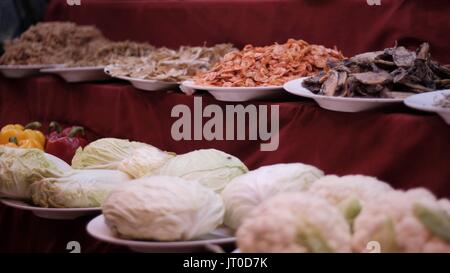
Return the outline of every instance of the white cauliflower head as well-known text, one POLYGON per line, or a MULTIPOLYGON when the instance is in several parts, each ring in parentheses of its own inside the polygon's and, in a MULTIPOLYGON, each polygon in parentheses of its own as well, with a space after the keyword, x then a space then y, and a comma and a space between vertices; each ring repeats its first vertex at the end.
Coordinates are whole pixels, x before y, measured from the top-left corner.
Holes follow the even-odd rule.
POLYGON ((446 199, 441 199, 440 198, 439 203, 443 210, 444 209, 450 216, 450 200, 446 199))
POLYGON ((332 204, 338 207, 343 213, 347 220, 351 223, 353 220, 359 213, 363 205, 367 202, 387 192, 393 191, 393 188, 385 182, 380 181, 373 177, 358 175, 349 175, 341 177, 333 175, 328 175, 314 182, 309 188, 308 193, 327 199, 332 204))
POLYGON ((304 253, 313 252, 317 253, 324 252, 351 252, 351 238, 350 229, 348 224, 338 209, 324 199, 303 193, 283 193, 271 198, 259 205, 243 223, 239 228, 237 232, 237 244, 239 249, 243 252, 295 252, 304 253))
POLYGON ((368 252, 367 245, 371 242, 377 242, 381 248, 381 252, 450 252, 450 213, 442 204, 443 202, 438 201, 432 193, 422 188, 406 191, 394 191, 378 196, 375 200, 366 203, 361 213, 356 219, 354 223, 354 232, 352 240, 352 244, 354 251, 361 252, 368 252))
POLYGON ((323 176, 323 172, 312 166, 299 163, 292 163, 288 164, 278 164, 262 167, 235 178, 227 185, 221 194, 226 208, 224 224, 232 228, 236 229, 255 207, 270 197, 283 192, 296 192, 305 190, 315 181, 323 176))

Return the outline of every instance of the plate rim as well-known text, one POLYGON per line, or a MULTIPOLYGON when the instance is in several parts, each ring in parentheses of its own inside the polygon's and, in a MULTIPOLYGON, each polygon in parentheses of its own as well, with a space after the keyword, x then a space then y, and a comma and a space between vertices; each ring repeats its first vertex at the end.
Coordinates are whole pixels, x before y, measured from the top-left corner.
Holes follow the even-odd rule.
POLYGON ((199 90, 214 91, 265 91, 278 90, 282 90, 283 86, 267 86, 245 87, 234 87, 212 86, 203 86, 194 84, 194 80, 186 80, 181 82, 181 85, 185 86, 185 87, 199 90))
POLYGON ((235 236, 217 239, 202 240, 186 241, 149 241, 139 240, 125 239, 116 237, 112 237, 108 235, 100 234, 93 232, 93 226, 99 222, 104 225, 109 229, 105 222, 103 214, 100 214, 89 221, 86 226, 86 230, 89 235, 97 239, 108 243, 126 246, 130 248, 140 247, 157 248, 173 248, 194 247, 211 244, 221 244, 232 243, 236 241, 236 237, 235 236), (208 242, 213 241, 215 242, 208 242))
POLYGON ((44 69, 55 68, 62 65, 63 64, 35 64, 31 65, 0 65, 0 70, 36 70, 36 69, 40 70, 44 69))
MULTIPOLYGON (((56 73, 75 72, 81 72, 94 71, 92 72, 103 71, 104 73, 104 66, 85 66, 83 67, 80 66, 76 67, 58 67, 44 68, 40 70, 41 72, 48 73, 56 73)), ((108 76, 110 75, 108 74, 107 74, 108 76)))
POLYGON ((439 90, 412 95, 404 100, 404 104, 409 107, 413 109, 420 110, 428 112, 450 114, 450 108, 446 108, 437 106, 429 105, 423 105, 415 103, 414 102, 413 100, 422 97, 431 96, 434 94, 436 95, 441 93, 445 93, 450 94, 450 89, 442 89, 444 90, 439 90))
POLYGON ((104 73, 113 78, 115 78, 132 82, 147 83, 159 84, 174 85, 179 85, 182 83, 180 82, 171 82, 158 80, 146 79, 140 78, 136 78, 125 76, 114 76, 109 73, 108 68, 109 67, 113 66, 111 65, 109 65, 104 67, 104 73))

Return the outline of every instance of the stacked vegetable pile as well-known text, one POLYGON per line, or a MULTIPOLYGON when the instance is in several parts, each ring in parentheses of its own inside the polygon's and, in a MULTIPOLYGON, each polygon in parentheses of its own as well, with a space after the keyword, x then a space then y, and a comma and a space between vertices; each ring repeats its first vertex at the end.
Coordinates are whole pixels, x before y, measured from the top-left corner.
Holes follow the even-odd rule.
POLYGON ((49 134, 45 136, 42 131, 38 130, 43 126, 40 122, 35 121, 24 126, 20 124, 10 124, 3 127, 0 131, 0 145, 15 148, 35 148, 41 150, 58 157, 66 162, 70 164, 77 148, 86 146, 89 142, 85 137, 85 132, 83 127, 79 126, 74 126, 63 128, 59 123, 52 121, 49 125, 49 134))
MULTIPOLYGON (((361 176, 325 176, 310 184, 302 185, 280 192, 268 194, 261 200, 260 189, 256 186, 246 192, 244 183, 256 185, 257 180, 261 180, 261 168, 240 177, 244 182, 241 186, 235 185, 234 194, 224 196, 225 205, 231 204, 231 216, 239 214, 241 219, 237 228, 237 244, 242 252, 373 252, 450 252, 450 202, 446 199, 439 200, 426 189, 420 188, 407 191, 396 191, 387 184, 371 177, 361 176), (248 203, 256 207, 250 211, 246 209, 248 203)), ((284 183, 274 182, 272 188, 283 188, 284 183)), ((278 165, 263 168, 280 168, 278 165)), ((295 168, 289 164, 284 168, 295 168)))
POLYGON ((281 164, 266 166, 251 171, 236 157, 214 149, 196 150, 179 156, 144 143, 112 138, 103 138, 77 149, 70 165, 61 160, 38 149, 0 147, 0 196, 28 200, 39 206, 61 208, 101 207, 107 225, 117 237, 138 240, 176 241, 193 239, 208 234, 223 224, 236 232, 238 248, 243 252, 359 252, 379 251, 384 252, 450 252, 450 201, 446 199, 437 199, 432 193, 422 188, 405 191, 395 190, 386 183, 372 177, 353 175, 340 177, 332 175, 327 176, 316 167, 299 163, 281 164))
MULTIPOLYGON (((106 197, 112 189, 126 181, 154 175, 176 176, 188 181, 193 181, 208 188, 212 193, 221 191, 232 178, 247 171, 245 165, 236 158, 216 150, 201 150, 178 156, 144 143, 112 138, 104 138, 93 142, 84 147, 79 146, 72 159, 71 167, 61 159, 44 152, 40 149, 25 149, 0 146, 0 196, 10 198, 29 200, 36 205, 46 207, 100 207, 106 197)), ((64 145, 72 145, 64 135, 69 131, 64 130, 60 133, 53 132, 49 136, 47 145, 52 151, 59 152, 64 156, 66 150, 58 150, 64 145)), ((77 132, 80 127, 71 127, 70 132, 77 132)), ((80 139, 69 140, 79 144, 80 139)), ((74 146, 69 146, 70 152, 74 146)))

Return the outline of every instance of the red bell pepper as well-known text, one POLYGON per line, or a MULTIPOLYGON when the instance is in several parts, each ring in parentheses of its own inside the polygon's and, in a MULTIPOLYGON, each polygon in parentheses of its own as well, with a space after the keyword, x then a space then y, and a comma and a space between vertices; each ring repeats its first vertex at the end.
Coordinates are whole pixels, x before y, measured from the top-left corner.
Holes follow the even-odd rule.
POLYGON ((87 139, 84 136, 84 128, 79 126, 74 126, 66 128, 63 131, 59 124, 55 122, 50 122, 50 130, 54 130, 47 136, 47 142, 45 150, 48 153, 56 156, 60 158, 69 164, 71 164, 72 159, 75 154, 76 150, 80 147, 85 147, 88 143, 87 139))

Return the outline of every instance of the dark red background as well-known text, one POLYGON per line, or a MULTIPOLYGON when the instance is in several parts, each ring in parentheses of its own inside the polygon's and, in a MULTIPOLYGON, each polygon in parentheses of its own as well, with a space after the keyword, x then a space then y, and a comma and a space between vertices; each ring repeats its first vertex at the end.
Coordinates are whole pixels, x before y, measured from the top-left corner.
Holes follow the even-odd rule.
POLYGON ((369 6, 365 0, 183 0, 81 0, 81 6, 68 7, 65 0, 52 0, 48 10, 46 20, 68 20, 83 24, 92 24, 97 26, 110 38, 116 40, 128 39, 149 42, 157 46, 176 47, 180 45, 197 45, 230 42, 240 47, 246 44, 265 45, 275 42, 284 42, 290 38, 304 39, 309 42, 323 44, 330 47, 336 46, 349 56, 366 51, 378 50, 387 47, 393 46, 396 40, 399 44, 416 46, 423 41, 430 41, 432 48, 433 56, 443 62, 450 63, 450 57, 448 53, 450 26, 449 22, 450 4, 449 0, 381 0, 381 6, 369 6))

